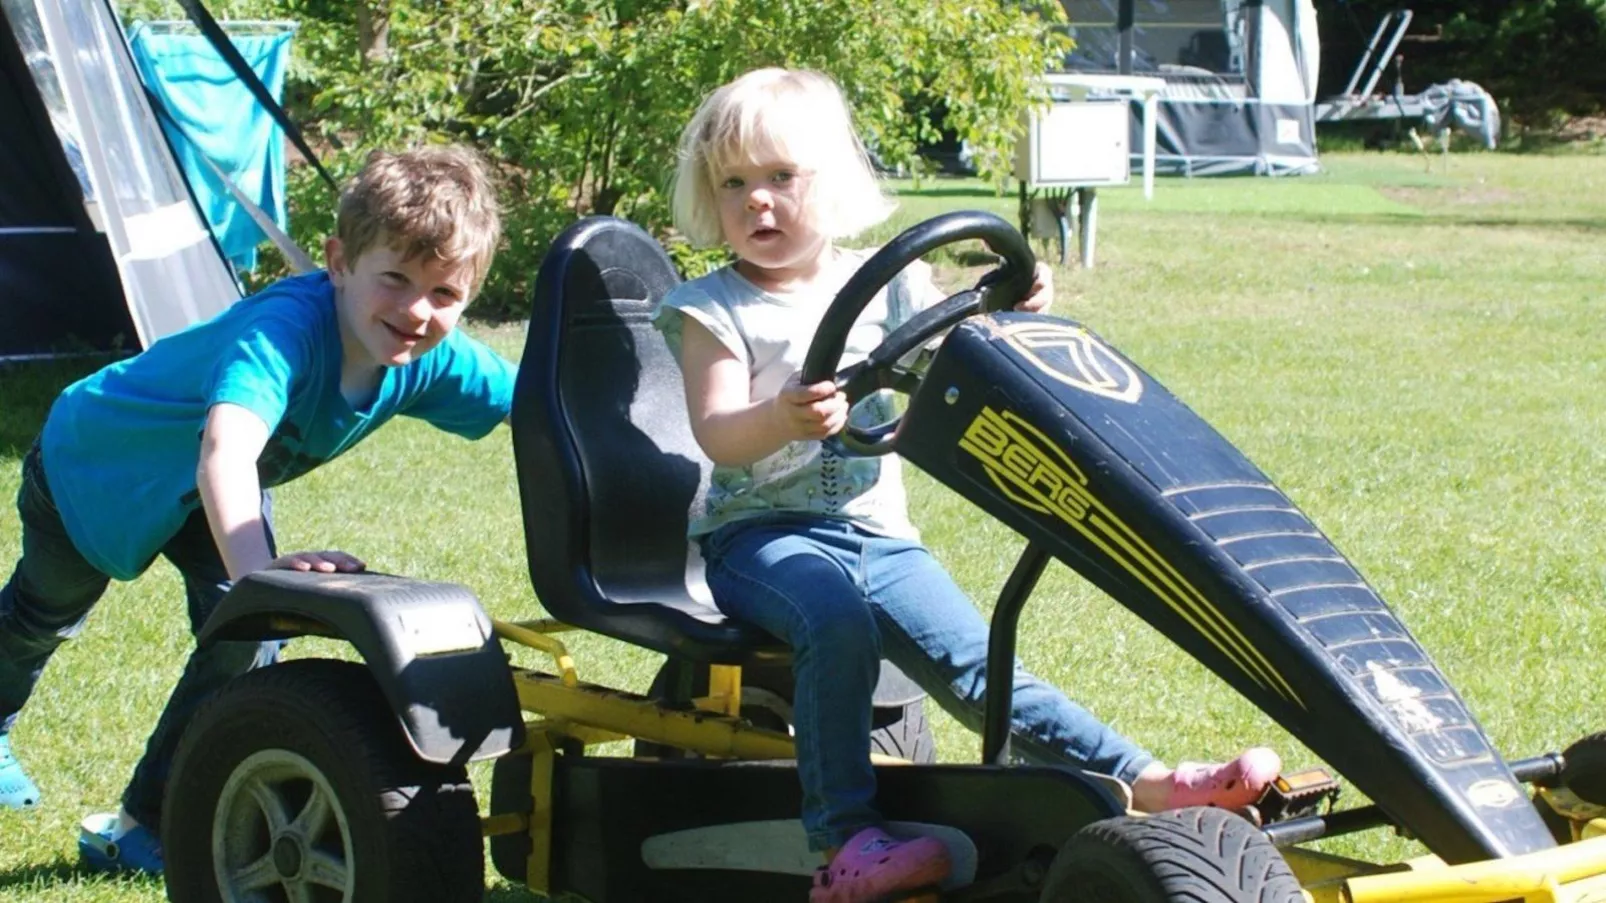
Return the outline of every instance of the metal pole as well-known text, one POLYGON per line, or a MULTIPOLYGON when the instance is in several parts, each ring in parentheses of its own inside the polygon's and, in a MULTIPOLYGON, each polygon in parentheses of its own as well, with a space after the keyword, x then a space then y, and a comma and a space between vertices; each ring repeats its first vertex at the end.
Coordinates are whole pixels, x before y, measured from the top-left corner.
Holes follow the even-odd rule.
MULTIPOLYGON (((1376 803, 1324 815, 1311 816, 1268 825, 1262 831, 1275 846, 1282 847, 1326 837, 1333 837, 1391 824, 1392 820, 1376 803)), ((1520 782, 1547 785, 1559 778, 1564 762, 1558 754, 1548 753, 1536 757, 1510 762, 1509 767, 1514 778, 1520 782)))
POLYGON ((1377 27, 1362 56, 1358 62, 1347 85, 1342 94, 1347 96, 1353 94, 1362 76, 1373 56, 1385 30, 1395 14, 1391 11, 1380 20, 1377 27))
POLYGON ((1118 22, 1119 38, 1119 49, 1118 70, 1120 74, 1128 75, 1132 74, 1134 43, 1133 31, 1135 20, 1135 0, 1119 0, 1118 22))
POLYGON ((1407 9, 1399 11, 1397 26, 1387 48, 1378 58, 1371 74, 1361 92, 1363 97, 1370 97, 1388 62, 1392 60, 1395 52, 1402 40, 1414 15, 1412 10, 1407 9))
POLYGON ((1002 590, 991 621, 988 652, 983 733, 983 763, 1007 765, 1010 755, 1010 728, 1018 618, 1049 559, 1047 551, 1034 543, 1029 542, 1002 590))

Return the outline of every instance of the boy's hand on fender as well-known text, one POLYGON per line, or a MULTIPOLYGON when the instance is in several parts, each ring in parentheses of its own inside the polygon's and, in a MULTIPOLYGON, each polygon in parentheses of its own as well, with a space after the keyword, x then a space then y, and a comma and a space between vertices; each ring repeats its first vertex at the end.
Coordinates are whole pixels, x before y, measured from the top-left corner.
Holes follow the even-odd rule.
POLYGON ((1047 264, 1039 261, 1035 265, 1032 285, 1023 299, 1015 305, 1015 309, 1024 312, 1040 312, 1047 309, 1052 302, 1053 295, 1052 272, 1047 264))
POLYGON ((845 395, 829 380, 807 385, 800 383, 800 373, 793 373, 772 403, 772 408, 785 435, 792 440, 821 440, 838 432, 846 425, 849 406, 845 395))
POLYGON ((366 562, 344 552, 333 550, 305 551, 280 556, 269 563, 268 569, 282 569, 306 572, 334 573, 339 572, 345 573, 360 572, 366 569, 366 562))

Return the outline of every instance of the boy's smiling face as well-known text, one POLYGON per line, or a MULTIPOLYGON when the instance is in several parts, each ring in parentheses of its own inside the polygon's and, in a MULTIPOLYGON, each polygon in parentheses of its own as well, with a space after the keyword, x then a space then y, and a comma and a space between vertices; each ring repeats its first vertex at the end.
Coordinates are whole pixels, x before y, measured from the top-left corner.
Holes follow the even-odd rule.
POLYGON ((401 366, 416 360, 440 343, 452 331, 472 295, 475 269, 470 261, 450 263, 424 254, 408 259, 382 239, 355 259, 348 259, 339 238, 330 238, 326 246, 328 271, 336 289, 336 302, 342 337, 345 370, 401 366))

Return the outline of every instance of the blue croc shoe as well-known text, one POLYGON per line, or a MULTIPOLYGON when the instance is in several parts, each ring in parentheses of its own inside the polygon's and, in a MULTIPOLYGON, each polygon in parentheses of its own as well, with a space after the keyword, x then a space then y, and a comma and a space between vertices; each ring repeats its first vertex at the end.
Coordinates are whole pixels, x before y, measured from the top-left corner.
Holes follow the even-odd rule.
POLYGON ((40 792, 11 752, 8 733, 0 732, 0 808, 29 809, 38 805, 40 800, 40 792))
POLYGON ((163 859, 158 837, 142 824, 113 840, 119 820, 115 814, 103 813, 89 816, 82 822, 79 840, 80 857, 84 866, 95 871, 138 873, 161 876, 163 870, 163 859))

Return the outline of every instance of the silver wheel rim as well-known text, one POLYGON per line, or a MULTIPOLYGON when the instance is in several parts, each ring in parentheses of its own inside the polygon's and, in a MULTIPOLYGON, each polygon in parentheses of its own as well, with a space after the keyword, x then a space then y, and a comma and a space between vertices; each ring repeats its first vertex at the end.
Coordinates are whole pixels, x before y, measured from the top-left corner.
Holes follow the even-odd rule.
POLYGON ((348 819, 324 774, 305 757, 289 751, 274 749, 256 752, 237 765, 223 788, 214 815, 211 846, 214 871, 224 903, 351 903, 354 897, 353 848, 348 819))

